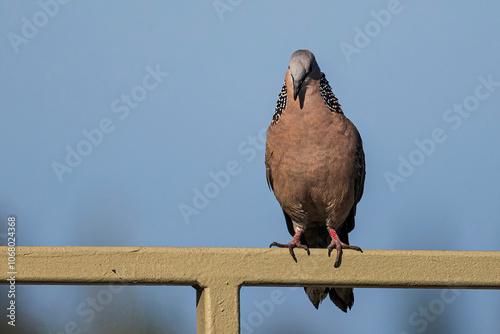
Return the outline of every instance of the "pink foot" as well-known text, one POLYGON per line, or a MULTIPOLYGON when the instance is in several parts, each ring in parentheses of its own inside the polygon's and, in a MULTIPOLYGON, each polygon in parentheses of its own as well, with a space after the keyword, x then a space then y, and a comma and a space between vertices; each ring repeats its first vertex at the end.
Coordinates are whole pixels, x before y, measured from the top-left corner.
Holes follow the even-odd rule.
POLYGON ((340 267, 342 259, 343 248, 344 249, 352 249, 358 251, 363 252, 361 248, 357 246, 352 246, 344 243, 339 239, 337 234, 334 229, 328 228, 328 231, 332 239, 331 243, 328 247, 328 255, 329 257, 331 253, 334 248, 338 249, 337 250, 337 255, 336 260, 334 266, 336 268, 340 267))
POLYGON ((293 250, 295 248, 301 248, 306 250, 308 255, 310 255, 310 252, 307 246, 300 243, 300 239, 303 232, 301 229, 297 229, 295 233, 295 234, 290 242, 286 244, 282 244, 275 242, 271 243, 269 247, 271 247, 275 246, 281 248, 288 248, 291 255, 295 262, 297 262, 297 260, 293 250))

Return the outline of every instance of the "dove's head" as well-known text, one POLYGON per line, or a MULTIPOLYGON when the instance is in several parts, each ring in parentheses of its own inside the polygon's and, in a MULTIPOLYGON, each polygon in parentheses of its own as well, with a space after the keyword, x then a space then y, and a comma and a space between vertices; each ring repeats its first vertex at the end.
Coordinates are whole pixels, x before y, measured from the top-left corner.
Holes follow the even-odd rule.
POLYGON ((320 70, 315 58, 314 54, 308 50, 296 50, 292 55, 290 59, 289 67, 293 86, 293 91, 294 99, 295 101, 301 89, 307 85, 311 79, 319 79, 320 74, 320 70))

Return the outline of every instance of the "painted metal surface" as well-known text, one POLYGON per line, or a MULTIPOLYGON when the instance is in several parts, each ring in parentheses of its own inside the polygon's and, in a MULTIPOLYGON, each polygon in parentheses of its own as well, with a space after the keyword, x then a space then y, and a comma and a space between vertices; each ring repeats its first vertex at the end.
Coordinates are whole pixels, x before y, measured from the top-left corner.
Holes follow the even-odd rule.
MULTIPOLYGON (((197 323, 198 333, 239 333, 239 293, 241 286, 311 286, 315 285, 384 288, 441 288, 446 287, 476 289, 500 289, 500 252, 470 251, 367 250, 362 253, 346 250, 341 267, 336 270, 333 266, 334 258, 329 258, 325 249, 311 249, 311 256, 300 250, 296 250, 297 263, 295 263, 286 249, 250 248, 190 248, 168 247, 37 247, 21 246, 16 248, 16 284, 101 284, 118 283, 130 285, 189 285, 197 288, 197 323)), ((0 247, 0 284, 7 284, 8 272, 8 247, 0 247)))

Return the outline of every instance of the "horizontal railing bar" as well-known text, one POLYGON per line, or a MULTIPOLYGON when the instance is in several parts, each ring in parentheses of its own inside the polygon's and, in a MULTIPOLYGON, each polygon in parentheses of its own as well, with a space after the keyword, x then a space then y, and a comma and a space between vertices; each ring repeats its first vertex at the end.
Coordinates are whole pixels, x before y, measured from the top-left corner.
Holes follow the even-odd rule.
MULTIPOLYGON (((286 249, 252 248, 194 248, 172 247, 42 247, 18 246, 15 259, 16 284, 104 284, 117 283, 133 285, 197 285, 203 288, 215 282, 225 282, 229 285, 242 286, 311 286, 315 285, 384 288, 441 288, 445 287, 483 289, 500 289, 500 251, 433 251, 411 250, 366 250, 362 253, 346 250, 341 268, 334 268, 334 258, 328 258, 326 249, 312 249, 310 257, 301 249, 295 251, 298 262, 295 263, 286 249)), ((7 247, 0 247, 0 284, 8 284, 9 273, 7 247)))

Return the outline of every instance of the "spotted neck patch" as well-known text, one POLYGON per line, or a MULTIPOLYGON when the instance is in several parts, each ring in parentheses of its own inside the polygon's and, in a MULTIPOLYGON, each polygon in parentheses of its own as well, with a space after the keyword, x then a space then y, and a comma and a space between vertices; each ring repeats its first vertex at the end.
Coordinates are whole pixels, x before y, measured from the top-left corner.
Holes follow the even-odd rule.
POLYGON ((325 103, 329 108, 332 112, 337 113, 343 114, 343 112, 337 98, 336 97, 332 91, 331 87, 329 84, 328 80, 326 78, 324 73, 322 73, 320 81, 320 93, 325 103))
POLYGON ((275 112, 273 116, 271 124, 274 124, 278 122, 278 120, 286 106, 287 99, 287 95, 286 80, 283 84, 282 88, 278 96, 278 100, 276 105, 275 112))
MULTIPOLYGON (((326 78, 324 73, 321 73, 320 86, 320 93, 326 105, 327 105, 331 112, 343 114, 340 103, 332 91, 331 86, 326 78)), ((282 113, 286 106, 287 100, 287 92, 286 81, 285 81, 279 94, 274 114, 271 123, 272 125, 277 123, 282 113)))

